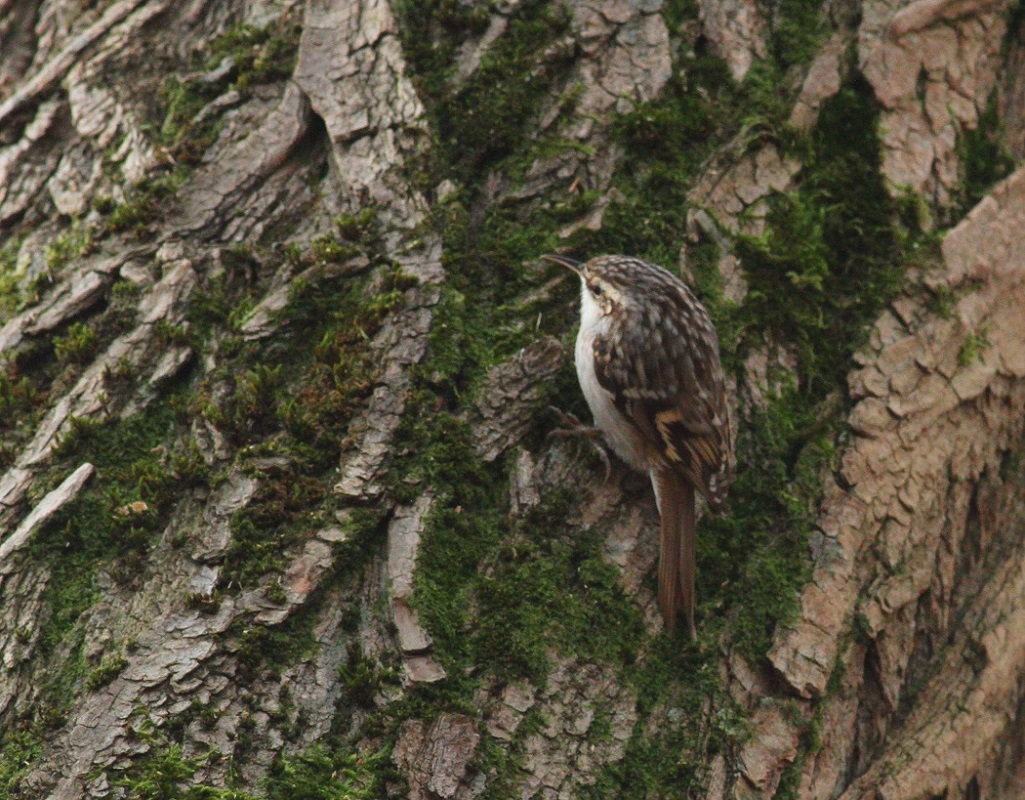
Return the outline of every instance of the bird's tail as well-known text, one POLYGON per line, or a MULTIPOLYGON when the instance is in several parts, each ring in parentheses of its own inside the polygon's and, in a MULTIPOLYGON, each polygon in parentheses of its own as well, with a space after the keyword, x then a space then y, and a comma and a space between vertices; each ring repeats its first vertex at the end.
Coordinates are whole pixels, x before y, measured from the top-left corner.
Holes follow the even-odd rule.
POLYGON ((694 620, 696 540, 695 533, 696 524, 695 491, 693 485, 684 478, 669 470, 659 470, 652 473, 652 481, 658 502, 661 518, 658 600, 666 628, 672 634, 675 630, 677 615, 681 610, 691 639, 697 638, 694 620))

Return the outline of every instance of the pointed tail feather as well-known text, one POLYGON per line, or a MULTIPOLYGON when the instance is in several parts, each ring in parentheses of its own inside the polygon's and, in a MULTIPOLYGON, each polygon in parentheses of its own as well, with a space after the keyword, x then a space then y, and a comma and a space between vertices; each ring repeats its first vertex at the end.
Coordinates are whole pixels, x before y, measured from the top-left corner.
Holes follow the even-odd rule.
POLYGON ((658 595, 659 605, 667 631, 674 632, 678 612, 682 610, 690 638, 696 638, 694 619, 695 531, 696 520, 694 487, 684 478, 668 470, 652 472, 652 480, 661 516, 660 535, 659 581, 658 595))

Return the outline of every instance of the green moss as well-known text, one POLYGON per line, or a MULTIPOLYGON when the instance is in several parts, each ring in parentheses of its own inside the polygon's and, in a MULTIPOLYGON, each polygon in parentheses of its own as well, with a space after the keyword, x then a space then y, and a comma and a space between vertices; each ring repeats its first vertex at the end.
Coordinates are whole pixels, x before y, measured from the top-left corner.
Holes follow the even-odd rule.
POLYGON ((212 401, 203 406, 202 413, 219 430, 226 434, 238 445, 266 434, 271 426, 276 424, 276 414, 279 395, 285 383, 282 364, 256 364, 238 376, 234 382, 234 390, 229 397, 212 401))
POLYGON ((252 309, 251 287, 247 286, 232 273, 215 276, 204 284, 201 291, 195 294, 186 311, 187 321, 196 329, 196 334, 200 340, 206 341, 216 338, 215 333, 222 334, 224 328, 230 328, 229 321, 234 311, 240 304, 252 309))
MULTIPOLYGON (((224 91, 224 83, 203 81, 195 78, 183 80, 177 76, 169 76, 162 84, 158 93, 158 105, 163 118, 157 130, 157 139, 179 163, 192 166, 199 164, 204 152, 213 144, 221 130, 220 117, 214 113, 201 119, 197 116, 206 106, 224 91)), ((110 208, 100 213, 109 213, 115 209, 110 208)))
POLYGON ((941 284, 935 287, 930 288, 926 297, 926 307, 929 313, 939 318, 950 320, 955 318, 958 297, 954 289, 945 284, 941 284))
POLYGON ((101 215, 106 215, 112 212, 117 207, 117 203, 109 194, 98 194, 93 197, 92 204, 93 208, 101 215))
POLYGON ((543 683, 549 670, 551 654, 579 655, 587 660, 616 661, 634 659, 642 627, 636 613, 619 593, 613 570, 601 559, 598 538, 570 538, 562 517, 563 534, 552 537, 553 530, 532 525, 542 513, 538 511, 521 530, 535 534, 519 542, 515 536, 494 554, 495 572, 487 578, 476 582, 474 598, 481 606, 471 645, 475 656, 490 654, 494 660, 489 666, 504 679, 527 678, 543 683))
POLYGON ((603 539, 597 531, 582 534, 569 523, 570 495, 547 499, 523 519, 488 560, 494 565, 487 575, 477 579, 473 599, 480 610, 470 641, 475 664, 484 663, 502 679, 528 678, 538 685, 545 682, 552 654, 577 657, 586 662, 630 664, 637 658, 645 628, 638 609, 620 586, 619 571, 607 562, 602 553, 603 539))
POLYGON ((467 295, 449 285, 442 289, 440 301, 436 307, 429 337, 429 360, 424 372, 432 383, 440 389, 457 397, 468 391, 481 376, 486 367, 495 360, 493 343, 490 337, 491 331, 487 319, 487 309, 482 310, 467 302, 467 295))
MULTIPOLYGON (((173 436, 173 413, 166 403, 153 403, 146 412, 123 421, 98 424, 78 421, 66 435, 50 473, 52 483, 63 479, 69 471, 88 459, 97 470, 82 492, 35 535, 28 546, 32 562, 50 571, 42 598, 46 612, 41 621, 38 644, 32 657, 39 664, 60 664, 58 669, 37 668, 44 677, 40 689, 44 717, 51 724, 62 724, 67 708, 83 683, 108 674, 108 668, 92 674, 81 655, 83 629, 79 621, 100 596, 95 577, 102 567, 118 582, 135 580, 144 566, 143 556, 163 527, 162 520, 177 497, 178 478, 161 460, 157 445, 167 445, 173 436)), ((113 670, 117 662, 110 661, 106 667, 113 670)))
POLYGON ((58 361, 65 363, 83 364, 91 361, 97 350, 97 337, 95 329, 88 324, 77 322, 71 324, 64 336, 55 337, 53 341, 54 350, 58 361))
POLYGON ((766 410, 755 414, 749 426, 745 426, 736 446, 739 469, 731 495, 730 513, 724 517, 703 519, 699 538, 698 573, 699 615, 710 621, 714 630, 725 623, 736 648, 747 657, 757 660, 767 651, 775 625, 791 620, 798 609, 798 591, 811 574, 806 542, 815 517, 816 481, 800 482, 797 474, 816 475, 816 468, 826 464, 832 451, 832 427, 825 430, 809 442, 807 426, 813 421, 794 412, 810 413, 795 402, 796 394, 792 389, 773 401, 766 410))
POLYGON ((966 334, 964 342, 958 356, 958 364, 964 368, 976 363, 985 363, 985 353, 992 346, 988 338, 988 326, 984 326, 977 331, 972 331, 966 334))
POLYGON ((994 88, 976 126, 962 132, 959 138, 957 154, 961 168, 962 181, 957 209, 962 216, 972 209, 989 191, 995 183, 1009 175, 1015 166, 1015 161, 1007 146, 1004 135, 1004 126, 999 116, 998 91, 994 88))
MULTIPOLYGON (((434 208, 430 224, 445 240, 443 257, 448 273, 449 300, 468 295, 474 299, 441 329, 476 349, 473 368, 467 359, 459 359, 470 372, 528 342, 530 337, 510 335, 512 325, 523 317, 521 311, 505 305, 531 284, 523 265, 557 244, 556 228, 581 201, 570 190, 553 193, 543 215, 532 203, 495 205, 488 200, 483 180, 486 173, 510 170, 521 175, 537 156, 573 145, 530 136, 545 99, 570 69, 572 52, 558 44, 568 29, 569 20, 561 4, 540 0, 520 4, 509 14, 507 30, 485 52, 475 72, 465 80, 456 79, 456 51, 466 40, 484 31, 490 17, 482 7, 461 6, 444 0, 400 4, 401 36, 412 67, 412 77, 425 100, 435 136, 431 147, 415 167, 414 180, 430 193, 444 180, 455 181, 456 189, 434 208), (505 340, 490 347, 499 331, 505 340)), ((449 368, 436 376, 455 391, 473 382, 473 374, 455 374, 449 368)))
POLYGON ((30 771, 33 763, 42 753, 42 739, 38 732, 23 730, 8 730, 0 740, 0 797, 17 797, 22 778, 30 771))
POLYGON ((740 743, 749 735, 748 725, 742 712, 722 686, 718 667, 693 648, 681 649, 672 641, 663 637, 654 641, 649 656, 627 669, 624 677, 637 694, 639 719, 627 744, 624 759, 607 765, 599 774, 595 785, 581 790, 581 797, 596 799, 615 796, 630 800, 654 797, 681 798, 700 796, 705 788, 703 768, 707 758, 722 754, 730 764, 736 757, 740 743), (665 707, 666 715, 653 732, 644 718, 657 707, 665 707))
POLYGON ((327 493, 324 481, 316 477, 303 475, 300 470, 283 468, 261 482, 251 501, 231 518, 232 537, 222 572, 222 581, 225 585, 234 584, 244 588, 251 588, 266 574, 283 569, 287 546, 299 543, 308 536, 311 523, 327 493))
POLYGON ((53 274, 57 273, 72 260, 93 251, 94 246, 92 229, 76 220, 69 229, 63 232, 47 245, 44 251, 44 257, 47 268, 53 274))
POLYGON ((483 8, 464 6, 442 0, 426 2, 403 2, 399 4, 404 50, 413 67, 413 79, 422 95, 428 99, 428 111, 442 156, 435 164, 445 164, 445 177, 474 178, 485 165, 490 165, 518 151, 533 128, 533 121, 542 100, 562 72, 571 64, 572 51, 563 50, 556 54, 544 50, 568 31, 569 17, 563 6, 546 0, 528 0, 509 11, 507 31, 485 51, 475 72, 465 81, 455 81, 455 54, 461 43, 485 30, 489 16, 483 8))
POLYGON ((390 764, 391 747, 387 747, 361 752, 349 750, 331 750, 319 745, 315 745, 301 754, 277 758, 273 763, 265 786, 267 800, 293 800, 298 797, 313 800, 335 800, 340 797, 349 800, 375 800, 388 794, 387 781, 396 779, 395 768, 390 764))
POLYGON ((800 724, 801 732, 796 757, 784 767, 776 791, 773 796, 774 800, 799 800, 802 779, 809 759, 821 749, 822 721, 821 717, 823 706, 819 705, 816 709, 814 715, 808 720, 800 724))
POLYGON ((767 233, 758 239, 744 238, 737 245, 753 293, 744 308, 748 330, 770 330, 798 348, 798 388, 820 398, 842 383, 851 355, 865 340, 868 324, 904 284, 902 241, 896 229, 900 210, 887 191, 880 176, 881 160, 876 124, 878 108, 868 83, 857 76, 822 106, 819 122, 808 142, 809 151, 796 193, 777 197, 770 207, 767 233))
POLYGON ((287 619, 284 623, 276 626, 268 626, 243 620, 237 621, 225 634, 230 642, 242 674, 248 682, 258 677, 265 678, 269 676, 277 678, 289 667, 310 656, 318 648, 313 629, 316 622, 316 604, 312 603, 305 606, 287 619))
POLYGON ((86 680, 86 687, 91 690, 95 690, 107 685, 119 675, 129 663, 122 653, 114 653, 105 655, 98 666, 89 673, 86 680))
POLYGON ((253 86, 283 80, 291 76, 297 56, 301 27, 295 20, 296 14, 287 14, 263 29, 247 25, 236 26, 215 39, 205 51, 194 59, 195 69, 187 76, 172 75, 165 79, 157 95, 157 113, 156 138, 179 165, 196 166, 219 135, 222 127, 221 113, 202 113, 214 101, 232 88, 246 94, 253 86))
POLYGON ((234 87, 244 92, 254 85, 284 80, 291 77, 295 67, 302 28, 296 13, 287 13, 264 28, 259 28, 246 24, 236 26, 214 39, 210 47, 210 54, 207 65, 211 70, 225 57, 233 60, 234 87))
POLYGON ((14 313, 20 305, 20 286, 21 282, 16 271, 17 263, 17 256, 20 250, 22 242, 20 238, 16 237, 5 242, 0 251, 0 325, 4 324, 14 313))
POLYGON ((360 242, 368 245, 374 241, 377 231, 377 209, 373 206, 368 206, 355 213, 340 213, 333 219, 339 233, 344 239, 354 242, 360 242))
POLYGON ((572 62, 570 49, 559 45, 570 23, 563 8, 557 3, 534 0, 512 10, 506 32, 487 49, 476 71, 464 81, 456 78, 455 54, 464 42, 485 30, 489 17, 483 9, 444 2, 404 3, 401 7, 401 34, 413 68, 413 78, 426 101, 436 137, 412 176, 427 191, 433 191, 443 179, 455 182, 455 190, 434 206, 429 224, 444 240, 443 260, 448 276, 431 338, 432 370, 424 374, 442 394, 463 397, 487 368, 534 339, 521 321, 551 310, 551 302, 525 309, 512 302, 537 280, 524 266, 536 260, 538 253, 558 248, 557 230, 596 199, 590 192, 583 197, 565 188, 546 197, 541 213, 534 202, 493 204, 483 181, 487 174, 512 173, 521 178, 533 160, 576 145, 550 137, 537 138, 531 135, 545 99, 566 75, 572 62))
POLYGON ((280 395, 276 410, 278 421, 302 449, 303 453, 324 468, 337 461, 338 449, 354 410, 371 394, 380 366, 371 354, 370 342, 389 316, 404 305, 404 292, 415 282, 395 268, 383 271, 375 293, 369 294, 366 280, 353 278, 331 281, 314 280, 308 283, 297 283, 283 317, 289 321, 289 348, 295 355, 296 372, 287 383, 288 390, 280 395))
MULTIPOLYGON (((45 343, 38 341, 0 357, 0 470, 14 462, 25 439, 34 433, 34 426, 42 411, 42 400, 45 395, 44 381, 39 378, 38 363, 47 361, 49 349, 45 343)), ((16 273, 16 258, 21 246, 21 238, 15 237, 0 250, 0 327, 18 311, 24 299, 21 277, 16 273)))
POLYGON ((3 247, 0 247, 0 271, 13 271, 16 267, 18 253, 23 242, 23 237, 12 237, 4 241, 3 247))
POLYGON ((139 800, 255 800, 251 795, 233 788, 219 788, 194 782, 194 777, 201 768, 220 759, 220 754, 214 749, 198 756, 186 757, 182 745, 169 742, 166 736, 145 723, 137 731, 138 739, 149 748, 143 755, 133 761, 127 769, 120 770, 108 769, 106 775, 111 785, 122 789, 128 797, 139 800))
POLYGON ((187 168, 179 167, 171 171, 145 178, 128 187, 124 201, 114 206, 106 220, 106 230, 111 233, 130 232, 139 235, 145 232, 149 225, 156 222, 165 206, 176 197, 178 189, 187 176, 187 168))
POLYGON ((188 328, 182 324, 174 324, 170 323, 165 320, 158 320, 154 325, 154 332, 158 341, 166 345, 171 345, 182 346, 194 344, 193 338, 189 335, 188 328))
POLYGON ((784 68, 804 65, 810 62, 825 38, 827 27, 823 14, 822 3, 817 0, 781 0, 772 10, 770 21, 771 28, 770 43, 775 61, 784 68))
POLYGON ((399 685, 399 675, 397 670, 379 664, 366 657, 357 641, 351 641, 347 649, 347 661, 339 668, 339 679, 344 687, 347 699, 364 708, 373 708, 375 697, 385 684, 399 685))
POLYGON ((435 651, 453 677, 473 665, 480 671, 460 690, 458 677, 451 685, 459 695, 486 674, 504 681, 526 678, 543 684, 554 653, 586 660, 617 663, 633 661, 644 631, 639 612, 620 586, 617 571, 603 560, 600 535, 581 535, 572 524, 571 497, 561 494, 550 497, 518 522, 507 519, 501 466, 484 464, 472 452, 470 432, 463 423, 434 412, 428 425, 411 418, 401 437, 418 456, 405 469, 397 463, 393 469, 393 492, 410 498, 428 484, 436 496, 435 506, 426 523, 416 575, 415 605, 435 640, 435 651))
POLYGON ((311 251, 316 262, 321 264, 338 263, 348 259, 360 252, 358 247, 338 240, 329 235, 322 235, 314 239, 311 243, 311 251))
POLYGON ((36 406, 39 400, 38 392, 28 377, 19 374, 18 365, 4 362, 3 368, 0 372, 0 421, 0 430, 8 430, 13 422, 21 415, 33 410, 36 406))
MULTIPOLYGON (((167 153, 174 168, 147 177, 127 188, 121 203, 108 196, 97 196, 92 206, 108 219, 95 233, 130 233, 141 237, 155 223, 193 167, 197 165, 220 133, 222 109, 214 109, 210 104, 233 88, 245 95, 251 86, 283 80, 291 76, 297 55, 301 28, 296 21, 296 14, 285 13, 267 28, 259 29, 243 25, 232 29, 214 40, 208 49, 194 57, 193 69, 187 76, 169 75, 161 85, 154 104, 155 117, 150 123, 156 143, 167 153), (221 65, 226 69, 214 72, 221 65)), ((67 256, 59 249, 55 249, 51 257, 58 260, 67 256)), ((109 153, 108 166, 113 166, 113 157, 109 153)))
MULTIPOLYGON (((232 539, 222 573, 223 585, 249 588, 284 568, 289 546, 300 544, 335 508, 330 489, 352 415, 371 392, 380 366, 371 355, 370 342, 388 318, 405 304, 405 293, 417 282, 394 267, 381 266, 375 280, 355 276, 330 278, 315 270, 295 284, 287 307, 282 313, 283 329, 268 348, 240 341, 229 351, 220 340, 221 367, 215 376, 202 382, 188 405, 189 413, 201 413, 250 458, 274 457, 273 465, 259 467, 260 488, 249 504, 231 519, 232 539)), ((246 317, 229 310, 237 304, 230 276, 216 284, 191 319, 200 339, 214 337, 246 317)), ((366 214, 339 221, 339 228, 368 242, 374 215, 366 214), (364 227, 362 232, 353 231, 354 220, 364 227)), ((368 527, 377 528, 377 517, 368 527)))

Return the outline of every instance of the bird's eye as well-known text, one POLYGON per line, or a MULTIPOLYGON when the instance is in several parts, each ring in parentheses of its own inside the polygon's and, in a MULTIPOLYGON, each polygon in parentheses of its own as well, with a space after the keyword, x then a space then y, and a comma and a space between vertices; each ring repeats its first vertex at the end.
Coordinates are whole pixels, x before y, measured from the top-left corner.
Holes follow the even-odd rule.
POLYGON ((601 286, 595 283, 591 283, 587 285, 589 290, 595 297, 603 295, 603 290, 601 286))

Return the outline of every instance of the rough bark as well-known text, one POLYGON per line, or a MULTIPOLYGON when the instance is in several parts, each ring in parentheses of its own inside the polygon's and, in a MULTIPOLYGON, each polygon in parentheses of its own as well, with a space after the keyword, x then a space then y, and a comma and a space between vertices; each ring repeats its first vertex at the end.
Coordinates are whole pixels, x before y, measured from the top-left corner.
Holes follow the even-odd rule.
MULTIPOLYGON (((1022 154, 1021 48, 1007 4, 983 0, 826 3, 808 56, 781 56, 785 11, 763 3, 702 0, 697 13, 663 0, 592 0, 436 5, 418 28, 417 5, 379 0, 223 2, 0 0, 0 466, 0 787, 20 797, 179 797, 205 786, 212 796, 397 796, 414 798, 655 796, 857 798, 1012 797, 1025 785, 1021 683, 1025 661, 1025 550, 1022 546, 1025 426, 1025 169, 988 186, 1022 154), (897 207, 912 212, 925 256, 902 251, 903 287, 872 313, 864 343, 818 403, 800 452, 827 429, 834 457, 817 462, 812 488, 790 460, 780 491, 802 498, 809 531, 798 552, 804 576, 759 653, 740 642, 747 563, 725 566, 723 587, 707 587, 699 648, 666 637, 651 589, 658 516, 646 485, 617 466, 608 482, 585 450, 553 432, 547 405, 580 408, 570 373, 575 286, 535 264, 543 249, 601 247, 640 205, 624 196, 646 125, 656 125, 668 96, 688 96, 713 123, 647 140, 656 153, 706 147, 679 194, 645 198, 671 216, 686 202, 686 231, 652 221, 687 276, 699 269, 724 316, 763 306, 744 242, 771 242, 778 200, 800 192, 817 157, 792 142, 814 135, 827 104, 859 80, 877 106, 880 176, 897 207), (717 58, 735 99, 767 91, 785 111, 772 122, 715 106, 701 81, 717 58), (472 104, 480 96, 513 103, 504 83, 526 86, 520 116, 472 104), (510 125, 472 151, 473 127, 491 131, 493 115, 510 125), (442 551, 465 518, 477 537, 442 551), (766 90, 761 68, 773 58, 779 84, 766 90), (554 562, 570 570, 542 583, 554 562)), ((729 380, 740 438, 803 370, 799 335, 767 325, 735 352, 729 380)))

